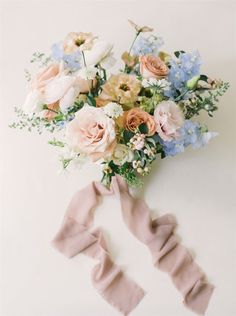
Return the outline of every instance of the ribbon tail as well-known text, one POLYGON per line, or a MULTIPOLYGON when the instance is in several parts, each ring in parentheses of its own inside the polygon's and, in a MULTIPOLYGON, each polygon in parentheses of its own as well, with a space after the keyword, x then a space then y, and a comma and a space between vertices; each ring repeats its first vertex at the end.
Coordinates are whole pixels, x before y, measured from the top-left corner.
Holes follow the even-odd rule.
POLYGON ((178 241, 174 233, 176 222, 173 216, 167 214, 152 221, 150 214, 150 210, 144 201, 140 199, 135 199, 129 192, 127 184, 122 177, 118 176, 113 178, 112 186, 116 195, 120 200, 123 217, 128 228, 134 236, 148 247, 152 255, 154 264, 159 269, 168 273, 177 289, 182 293, 184 300, 184 304, 193 311, 199 314, 204 314, 207 308, 211 296, 214 289, 212 285, 206 282, 204 274, 198 266, 193 260, 190 254, 178 241))
POLYGON ((101 229, 97 229, 90 231, 93 221, 93 209, 97 206, 99 197, 105 195, 110 195, 114 192, 107 189, 99 183, 93 183, 75 194, 68 207, 67 211, 60 229, 53 240, 52 245, 63 254, 67 257, 70 258, 80 253, 82 253, 98 261, 92 272, 91 278, 94 286, 103 298, 117 309, 124 315, 128 315, 136 306, 144 296, 144 292, 136 283, 126 276, 118 266, 114 264, 110 257, 104 237, 101 229))

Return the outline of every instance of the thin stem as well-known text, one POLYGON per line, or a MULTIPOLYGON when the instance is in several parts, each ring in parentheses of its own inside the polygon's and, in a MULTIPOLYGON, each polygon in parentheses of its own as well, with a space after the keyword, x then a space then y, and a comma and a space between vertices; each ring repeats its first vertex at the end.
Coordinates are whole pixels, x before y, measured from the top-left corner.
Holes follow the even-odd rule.
POLYGON ((59 112, 50 108, 47 106, 45 106, 44 109, 55 113, 58 114, 59 112))
POLYGON ((191 90, 187 90, 189 89, 186 90, 183 92, 177 97, 176 97, 174 101, 178 101, 182 99, 181 98, 189 92, 193 91, 191 90))
POLYGON ((106 71, 103 67, 102 69, 104 81, 105 80, 106 82, 107 78, 106 71))
POLYGON ((84 61, 84 67, 88 66, 86 64, 86 62, 84 52, 82 50, 83 63, 84 61))
MULTIPOLYGON (((131 51, 133 47, 136 40, 141 32, 139 30, 138 33, 137 31, 134 39, 132 43, 128 52, 129 56, 131 53, 131 51)), ((124 73, 129 73, 129 68, 125 63, 124 73)))
POLYGON ((134 44, 136 40, 140 33, 140 32, 139 30, 136 34, 136 35, 131 45, 128 53, 130 54, 134 44))

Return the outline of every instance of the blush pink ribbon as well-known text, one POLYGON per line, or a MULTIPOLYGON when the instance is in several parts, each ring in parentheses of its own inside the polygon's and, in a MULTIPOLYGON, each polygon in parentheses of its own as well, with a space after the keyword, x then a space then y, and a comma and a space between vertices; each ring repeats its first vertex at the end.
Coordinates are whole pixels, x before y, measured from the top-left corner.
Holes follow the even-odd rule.
POLYGON ((124 315, 128 315, 136 306, 140 302, 144 295, 144 291, 135 282, 125 275, 123 271, 115 264, 111 260, 101 229, 90 230, 93 223, 93 212, 99 201, 99 197, 114 194, 120 200, 123 218, 128 228, 137 239, 148 247, 152 255, 154 265, 169 274, 174 284, 183 296, 185 305, 193 311, 199 314, 204 314, 213 291, 214 287, 210 284, 206 282, 204 274, 193 260, 189 253, 178 241, 174 233, 176 222, 173 216, 168 214, 153 220, 150 215, 150 210, 143 200, 132 197, 125 181, 119 176, 112 178, 111 189, 107 188, 99 182, 93 182, 89 185, 75 194, 69 205, 61 227, 59 231, 52 242, 53 246, 63 254, 70 258, 81 252, 99 261, 92 271, 92 283, 105 300, 116 308, 124 315))

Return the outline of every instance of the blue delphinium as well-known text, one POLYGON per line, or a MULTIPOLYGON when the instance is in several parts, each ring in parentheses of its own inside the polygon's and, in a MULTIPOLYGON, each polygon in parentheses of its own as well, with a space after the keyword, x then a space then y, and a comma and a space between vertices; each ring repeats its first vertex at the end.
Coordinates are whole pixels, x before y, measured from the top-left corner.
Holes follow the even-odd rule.
POLYGON ((163 145, 163 149, 166 156, 174 156, 182 152, 184 152, 185 148, 184 143, 182 139, 180 139, 178 140, 166 141, 160 140, 160 143, 163 145))
POLYGON ((131 53, 134 55, 138 56, 150 54, 157 54, 160 48, 164 43, 163 39, 160 37, 156 37, 152 35, 148 37, 140 36, 138 37, 133 46, 132 49, 131 53))
POLYGON ((77 70, 81 68, 81 53, 78 51, 77 51, 72 54, 65 54, 63 48, 62 43, 57 43, 53 45, 51 49, 52 49, 52 56, 55 60, 60 61, 64 61, 65 65, 73 71, 77 70))
POLYGON ((184 124, 180 131, 180 136, 184 143, 185 148, 186 147, 192 144, 196 143, 201 134, 201 127, 199 123, 193 122, 189 120, 185 120, 184 124))
POLYGON ((177 89, 181 94, 186 88, 186 82, 195 76, 200 74, 201 59, 199 54, 196 50, 195 52, 189 53, 181 53, 177 61, 175 60, 171 60, 170 63, 170 68, 168 76, 168 79, 171 83, 172 89, 171 94, 169 93, 168 97, 176 97, 177 95, 177 89))
POLYGON ((174 156, 184 151, 187 146, 191 145, 195 149, 205 146, 209 141, 213 137, 217 136, 217 133, 206 132, 202 132, 200 124, 189 120, 185 120, 183 127, 181 128, 179 132, 179 136, 177 140, 168 141, 164 141, 160 139, 160 143, 161 143, 166 156, 174 156))

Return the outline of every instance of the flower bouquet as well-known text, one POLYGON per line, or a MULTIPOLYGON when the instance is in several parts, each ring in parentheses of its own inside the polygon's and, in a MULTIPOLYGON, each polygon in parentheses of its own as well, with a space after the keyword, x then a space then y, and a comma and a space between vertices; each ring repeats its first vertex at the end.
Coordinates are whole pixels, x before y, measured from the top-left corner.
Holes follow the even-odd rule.
POLYGON ((226 91, 229 85, 220 80, 212 79, 200 71, 201 59, 197 51, 189 53, 180 50, 171 55, 161 50, 163 38, 152 34, 153 29, 145 26, 140 27, 130 21, 135 33, 135 37, 129 50, 123 53, 122 58, 124 66, 118 73, 108 74, 109 69, 114 65, 115 60, 113 56, 112 45, 99 39, 91 33, 69 33, 63 41, 53 45, 50 56, 40 53, 35 53, 31 62, 39 62, 40 70, 32 80, 30 73, 26 72, 29 83, 29 91, 22 108, 15 108, 20 120, 10 126, 14 127, 36 129, 40 132, 47 130, 57 135, 48 144, 59 147, 60 151, 59 157, 64 169, 91 160, 100 164, 103 172, 102 182, 109 185, 114 174, 122 175, 130 186, 139 186, 142 182, 141 178, 150 172, 152 164, 159 154, 161 158, 175 155, 184 151, 187 146, 198 148, 204 145, 218 133, 209 132, 205 124, 198 123, 195 119, 201 111, 206 111, 211 117, 217 108, 218 97, 226 91))
POLYGON ((189 53, 182 50, 176 51, 171 55, 161 50, 163 43, 162 37, 153 35, 151 27, 141 27, 129 21, 136 33, 130 48, 122 54, 123 67, 120 71, 112 74, 108 72, 115 62, 112 50, 113 46, 90 33, 69 33, 63 41, 53 45, 50 56, 36 52, 30 62, 39 62, 40 70, 33 79, 27 70, 26 75, 29 82, 29 91, 23 106, 15 109, 20 120, 10 126, 29 129, 36 128, 40 134, 44 129, 56 135, 48 143, 59 148, 63 170, 90 160, 100 165, 103 173, 102 182, 93 182, 75 194, 70 203, 60 229, 53 240, 54 247, 69 258, 81 252, 97 260, 98 264, 93 268, 92 279, 93 285, 104 298, 124 315, 128 315, 136 306, 144 296, 144 290, 132 280, 112 261, 101 229, 90 230, 93 220, 94 209, 98 203, 99 197, 114 194, 120 201, 123 218, 128 228, 137 239, 148 247, 152 255, 154 265, 170 275, 174 284, 184 297, 184 304, 196 313, 204 314, 214 287, 206 281, 205 276, 186 249, 179 242, 174 233, 176 222, 174 217, 169 214, 153 219, 145 202, 132 196, 129 191, 129 186, 136 187, 142 185, 142 177, 150 173, 152 164, 159 155, 162 159, 183 152, 187 146, 198 148, 205 145, 216 133, 209 132, 206 126, 195 120, 201 111, 206 111, 211 117, 217 108, 218 99, 227 89, 229 84, 219 80, 212 79, 200 71, 201 59, 197 51, 189 53))

